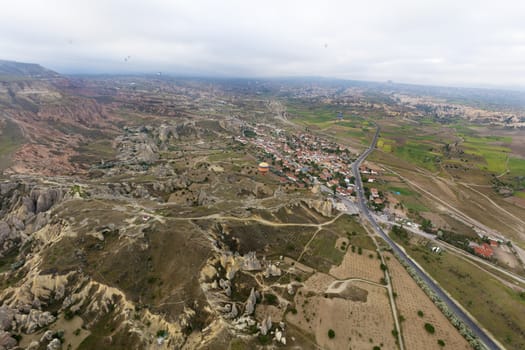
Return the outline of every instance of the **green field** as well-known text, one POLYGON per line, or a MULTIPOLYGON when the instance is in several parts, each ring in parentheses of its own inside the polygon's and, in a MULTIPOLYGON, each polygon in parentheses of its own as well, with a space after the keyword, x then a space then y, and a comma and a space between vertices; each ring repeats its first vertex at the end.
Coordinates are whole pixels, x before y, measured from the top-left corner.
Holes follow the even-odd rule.
POLYGON ((387 190, 397 195, 398 192, 400 194, 398 195, 407 196, 411 196, 415 194, 414 192, 407 188, 403 187, 388 187, 387 190))
POLYGON ((433 123, 423 127, 419 127, 412 125, 382 125, 382 130, 377 144, 377 148, 386 153, 391 153, 397 157, 417 166, 434 172, 437 168, 437 164, 443 156, 440 151, 444 145, 443 140, 437 138, 438 129, 433 128, 433 123))
POLYGON ((377 148, 385 152, 390 153, 392 152, 395 142, 396 141, 384 138, 382 138, 382 137, 378 139, 377 144, 377 148))
POLYGON ((312 124, 316 125, 320 127, 326 127, 335 122, 337 115, 338 110, 336 108, 328 106, 314 108, 310 108, 301 106, 292 106, 288 105, 287 108, 288 113, 293 117, 299 117, 297 121, 302 124, 312 124))
POLYGON ((438 155, 429 150, 433 147, 426 143, 420 143, 412 141, 407 141, 404 145, 396 147, 394 151, 395 155, 416 165, 427 169, 431 171, 436 171, 436 166, 435 162, 438 155))
POLYGON ((511 151, 509 148, 493 144, 496 142, 509 142, 508 137, 499 137, 495 136, 491 137, 474 137, 462 135, 464 142, 462 145, 465 149, 465 153, 482 158, 482 160, 476 164, 481 169, 496 173, 503 173, 507 168, 508 155, 511 151))
POLYGON ((514 157, 510 157, 508 161, 509 174, 513 176, 525 176, 525 159, 516 158, 514 157))
POLYGON ((303 256, 303 263, 309 266, 313 266, 318 269, 324 272, 328 272, 332 265, 340 265, 345 253, 336 247, 336 241, 339 236, 334 232, 326 230, 321 230, 316 236, 314 240, 310 244, 308 253, 303 256))
POLYGON ((422 204, 417 202, 411 202, 413 201, 407 202, 403 201, 402 203, 406 209, 412 210, 416 212, 429 211, 429 208, 428 208, 422 204))
POLYGON ((516 192, 515 191, 514 196, 521 198, 525 198, 525 192, 521 191, 520 192, 516 192))
POLYGON ((314 127, 331 133, 338 138, 343 139, 348 139, 348 138, 360 140, 364 144, 368 144, 370 134, 375 128, 372 124, 363 118, 343 111, 343 120, 337 120, 337 113, 341 110, 339 106, 323 105, 319 107, 310 107, 306 105, 301 105, 296 103, 287 105, 288 113, 294 120, 297 124, 309 127, 314 127))
POLYGON ((338 232, 339 232, 341 236, 355 232, 357 236, 358 235, 367 235, 366 231, 360 223, 354 217, 347 215, 342 215, 339 219, 324 228, 338 232))
POLYGON ((375 250, 376 247, 373 241, 363 226, 358 222, 356 218, 348 215, 342 215, 338 220, 331 224, 325 227, 328 230, 332 230, 338 233, 339 236, 346 237, 349 241, 349 246, 354 246, 370 250, 375 250))

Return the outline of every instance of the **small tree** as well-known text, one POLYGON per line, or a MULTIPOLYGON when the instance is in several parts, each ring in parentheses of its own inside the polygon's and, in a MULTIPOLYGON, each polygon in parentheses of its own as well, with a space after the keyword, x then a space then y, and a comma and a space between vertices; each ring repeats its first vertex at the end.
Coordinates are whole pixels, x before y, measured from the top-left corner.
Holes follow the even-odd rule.
POLYGON ((332 339, 335 337, 335 331, 333 329, 329 329, 328 332, 328 336, 331 340, 332 339))
POLYGON ((432 222, 428 219, 423 219, 421 225, 421 229, 426 232, 431 232, 433 227, 432 222))
POLYGON ((423 317, 424 315, 423 311, 419 310, 418 311, 417 313, 419 317, 423 317))
POLYGON ((424 327, 427 332, 431 334, 434 334, 435 333, 435 329, 433 325, 429 323, 425 323, 424 327))
POLYGON ((445 346, 445 342, 441 339, 438 339, 437 342, 440 347, 444 347, 445 346))

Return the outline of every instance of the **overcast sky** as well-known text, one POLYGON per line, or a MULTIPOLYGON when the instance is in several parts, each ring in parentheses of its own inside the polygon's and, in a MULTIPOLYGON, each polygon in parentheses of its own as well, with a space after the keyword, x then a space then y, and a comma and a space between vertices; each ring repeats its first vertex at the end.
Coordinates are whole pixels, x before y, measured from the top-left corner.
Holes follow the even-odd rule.
POLYGON ((525 86, 525 1, 491 0, 432 0, 298 1, 253 1, 101 0, 5 0, 0 12, 0 59, 6 59, 38 63, 62 73, 149 73, 159 71, 176 74, 242 76, 320 76, 364 80, 409 82, 413 83, 476 86, 525 86))

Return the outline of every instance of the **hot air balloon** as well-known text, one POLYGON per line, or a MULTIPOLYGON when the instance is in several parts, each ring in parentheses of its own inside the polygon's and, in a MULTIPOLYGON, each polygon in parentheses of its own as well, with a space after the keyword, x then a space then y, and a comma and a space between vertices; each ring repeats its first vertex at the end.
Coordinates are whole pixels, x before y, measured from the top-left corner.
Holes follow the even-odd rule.
POLYGON ((270 168, 269 164, 265 162, 261 162, 258 166, 258 171, 263 175, 264 175, 268 172, 270 168))

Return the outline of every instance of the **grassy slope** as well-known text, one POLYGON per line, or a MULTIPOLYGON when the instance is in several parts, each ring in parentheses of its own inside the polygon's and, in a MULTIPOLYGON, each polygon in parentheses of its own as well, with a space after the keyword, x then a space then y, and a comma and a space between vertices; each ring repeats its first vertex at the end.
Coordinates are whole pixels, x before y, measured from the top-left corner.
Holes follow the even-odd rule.
POLYGON ((13 153, 23 144, 23 136, 21 131, 17 124, 7 119, 1 134, 0 135, 0 170, 8 167, 10 162, 10 158, 13 153))

